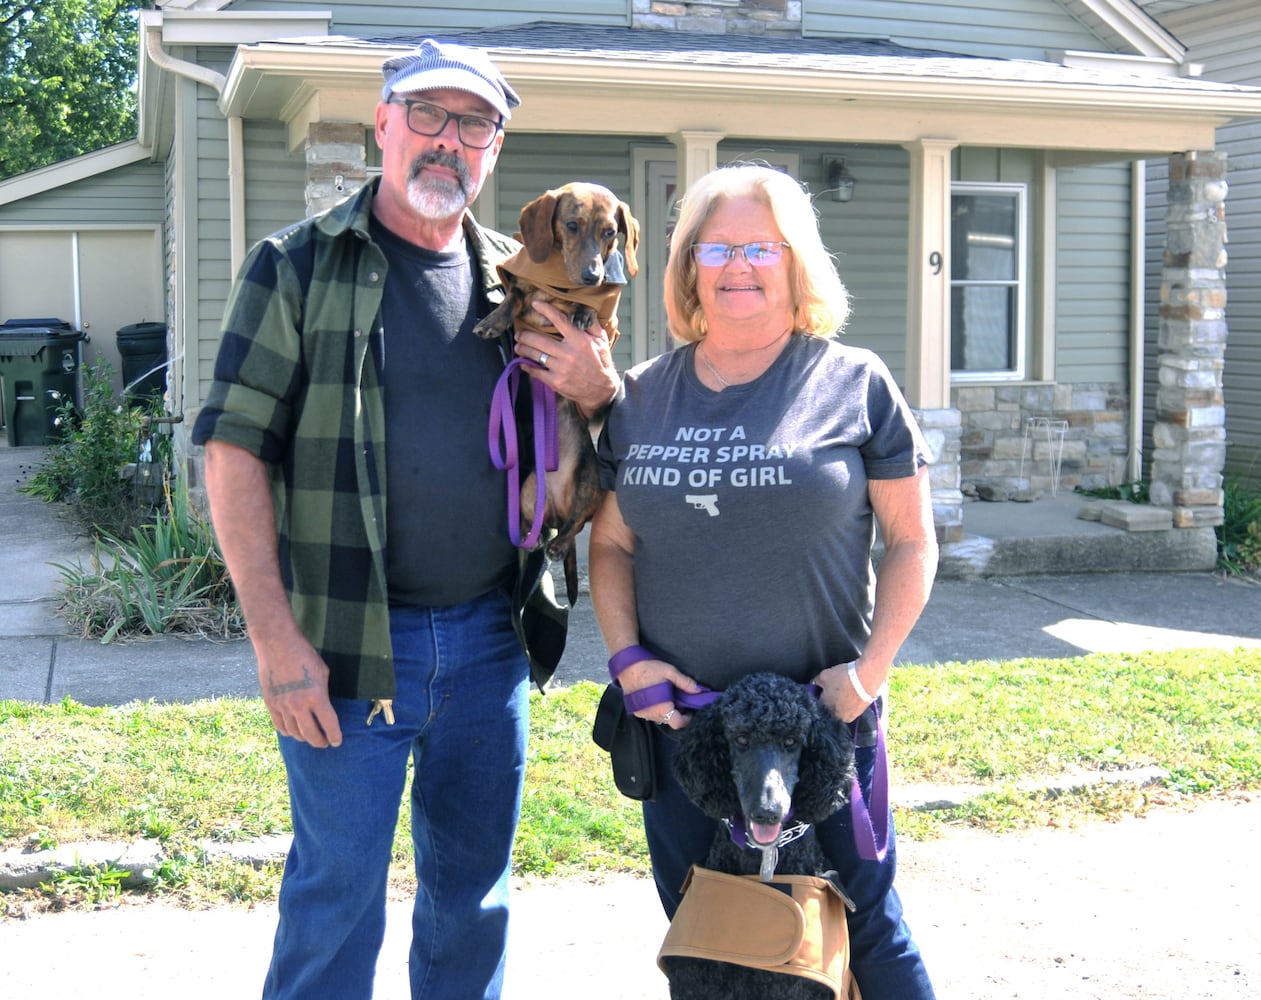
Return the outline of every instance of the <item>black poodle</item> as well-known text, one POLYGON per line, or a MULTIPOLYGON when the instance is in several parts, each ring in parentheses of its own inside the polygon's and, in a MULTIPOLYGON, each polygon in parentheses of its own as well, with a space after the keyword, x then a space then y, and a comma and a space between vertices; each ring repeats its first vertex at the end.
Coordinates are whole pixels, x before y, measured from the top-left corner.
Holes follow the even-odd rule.
MULTIPOLYGON (((813 833, 812 825, 829 817, 847 802, 855 774, 853 743, 849 728, 824 709, 808 688, 776 673, 751 674, 732 685, 719 700, 699 711, 680 735, 674 770, 682 790, 702 811, 720 822, 703 868, 722 873, 758 876, 767 883, 773 875, 806 875, 826 877, 843 892, 813 833)), ((671 1000, 702 1000, 706 998, 774 1000, 832 1000, 833 989, 813 979, 704 958, 671 956, 665 948, 660 961, 669 978, 671 1000)))

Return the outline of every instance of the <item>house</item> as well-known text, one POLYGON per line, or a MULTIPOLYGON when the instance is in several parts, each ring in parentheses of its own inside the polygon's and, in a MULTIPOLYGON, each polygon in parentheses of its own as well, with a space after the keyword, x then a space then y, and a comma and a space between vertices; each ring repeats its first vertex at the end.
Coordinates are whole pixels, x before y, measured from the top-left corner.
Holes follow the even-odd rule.
MULTIPOLYGON (((623 367, 667 349, 660 281, 672 204, 689 181, 722 161, 754 158, 787 168, 814 192, 822 230, 855 301, 844 338, 879 351, 898 377, 935 450, 933 507, 943 541, 962 536, 962 484, 1035 488, 1110 485, 1146 478, 1177 527, 1207 532, 1222 519, 1223 420, 1224 162, 1217 152, 1218 132, 1261 119, 1261 90, 1201 73, 1179 38, 1151 15, 1178 3, 1128 0, 976 0, 948 5, 919 0, 504 0, 493 5, 342 0, 317 8, 300 0, 170 0, 142 16, 138 142, 111 154, 125 161, 97 173, 69 164, 0 184, 0 239, 22 242, 56 211, 60 230, 77 232, 73 203, 108 198, 108 184, 143 181, 162 220, 160 256, 139 251, 133 265, 159 280, 170 337, 169 406, 189 425, 207 393, 230 279, 254 240, 351 192, 377 169, 371 128, 383 59, 432 34, 487 47, 521 95, 497 170, 474 210, 482 222, 512 232, 520 206, 543 189, 580 177, 623 192, 644 227, 647 263, 624 300, 616 359, 623 367), (1166 175, 1170 217, 1160 264, 1148 263, 1145 199, 1149 173, 1166 175), (1159 311, 1148 285, 1166 289, 1159 311)), ((0 313, 14 314, 12 286, 30 287, 4 256, 0 313)), ((197 455, 182 447, 191 486, 197 486, 197 455)))
MULTIPOLYGON (((1229 234, 1227 273, 1228 292, 1227 313, 1229 332, 1225 348, 1222 387, 1225 409, 1226 474, 1255 490, 1261 488, 1261 239, 1261 122, 1240 120, 1220 127, 1217 134, 1217 150, 1226 156, 1229 187, 1227 219, 1229 234)), ((1189 62, 1204 66, 1204 76, 1228 83, 1261 86, 1261 68, 1255 56, 1261 44, 1261 9, 1251 0, 1139 0, 1140 5, 1178 38, 1186 48, 1189 62)), ((1148 205, 1147 256, 1150 276, 1158 275, 1164 244, 1164 219, 1167 202, 1167 170, 1164 162, 1152 162, 1148 168, 1147 201, 1148 205)), ((1148 311, 1149 386, 1157 341, 1158 309, 1148 311)), ((1157 302, 1158 288, 1149 280, 1147 302, 1157 302)), ((1151 408, 1147 408, 1146 423, 1152 423, 1151 408)))
POLYGON ((135 323, 163 321, 165 313, 163 242, 165 201, 163 164, 152 157, 151 150, 132 140, 0 182, 0 321, 26 317, 55 317, 69 321, 87 336, 82 352, 84 360, 108 360, 121 390, 122 361, 117 345, 117 330, 135 323))

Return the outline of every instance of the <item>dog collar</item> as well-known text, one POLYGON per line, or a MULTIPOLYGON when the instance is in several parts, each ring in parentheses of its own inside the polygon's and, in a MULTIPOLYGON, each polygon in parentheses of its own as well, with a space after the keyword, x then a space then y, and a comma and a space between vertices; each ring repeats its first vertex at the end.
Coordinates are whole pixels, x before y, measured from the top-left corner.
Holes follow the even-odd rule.
MULTIPOLYGON (((748 842, 745 819, 738 814, 734 817, 723 820, 734 843, 742 849, 755 849, 762 852, 759 877, 762 882, 771 882, 777 867, 780 849, 804 836, 811 828, 810 824, 800 822, 782 830, 774 843, 766 845, 748 842)), ((791 808, 786 818, 791 818, 791 808)))
MULTIPOLYGON (((783 829, 774 843, 765 845, 750 842, 747 835, 747 826, 742 816, 738 814, 733 817, 722 821, 727 828, 733 842, 740 848, 761 850, 778 849, 790 844, 804 836, 810 829, 810 824, 800 822, 783 829)), ((788 818, 792 818, 790 810, 788 818)))

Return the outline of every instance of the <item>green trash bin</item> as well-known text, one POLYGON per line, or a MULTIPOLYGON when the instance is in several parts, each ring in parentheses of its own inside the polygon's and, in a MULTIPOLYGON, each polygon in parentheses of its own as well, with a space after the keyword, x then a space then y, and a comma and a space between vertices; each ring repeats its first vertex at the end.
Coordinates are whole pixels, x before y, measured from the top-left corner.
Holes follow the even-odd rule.
POLYGON ((67 398, 79 405, 78 379, 84 335, 63 320, 48 318, 10 319, 0 325, 0 385, 3 389, 6 436, 9 446, 26 446, 50 444, 60 439, 60 433, 56 423, 58 410, 67 398))

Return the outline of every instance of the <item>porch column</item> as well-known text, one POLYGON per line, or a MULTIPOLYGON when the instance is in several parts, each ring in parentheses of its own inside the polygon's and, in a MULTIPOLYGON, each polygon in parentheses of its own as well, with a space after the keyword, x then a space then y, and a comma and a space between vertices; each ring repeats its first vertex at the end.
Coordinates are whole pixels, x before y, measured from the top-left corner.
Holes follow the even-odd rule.
POLYGON ((367 180, 364 124, 357 122, 327 121, 315 121, 308 125, 305 148, 306 168, 305 202, 307 218, 315 215, 357 191, 367 180))
POLYGON ((950 288, 950 156, 957 143, 946 140, 923 139, 904 144, 910 155, 909 205, 907 367, 905 392, 912 406, 930 409, 944 408, 950 406, 950 363, 949 332, 950 288))
POLYGON ((957 143, 951 140, 923 139, 903 144, 910 157, 907 323, 907 364, 904 389, 932 451, 931 480, 934 521, 939 542, 959 541, 963 538, 961 478, 961 415, 950 399, 950 156, 957 143))
POLYGON ((1224 201, 1227 193, 1225 152, 1206 151, 1171 155, 1160 304, 1158 374, 1151 483, 1152 504, 1172 508, 1174 527, 1220 526, 1224 519, 1223 473, 1226 449, 1225 418, 1222 379, 1227 336, 1225 268, 1227 257, 1224 201))
POLYGON ((681 198, 692 183, 718 165, 718 144, 725 135, 721 132, 705 130, 681 130, 670 137, 676 148, 677 162, 676 174, 678 186, 677 197, 681 198))

